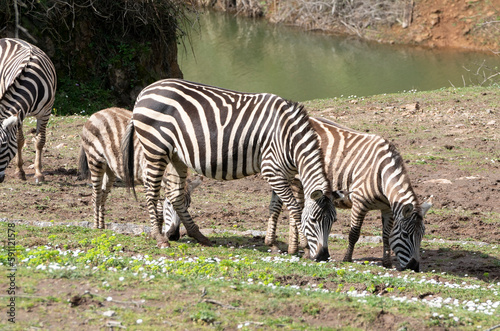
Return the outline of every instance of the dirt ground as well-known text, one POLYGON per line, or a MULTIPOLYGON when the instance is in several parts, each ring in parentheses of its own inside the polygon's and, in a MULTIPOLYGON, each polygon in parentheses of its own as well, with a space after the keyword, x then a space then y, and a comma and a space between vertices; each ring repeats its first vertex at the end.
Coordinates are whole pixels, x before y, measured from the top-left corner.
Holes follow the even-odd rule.
MULTIPOLYGON (((435 269, 456 273, 480 276, 487 272, 500 279, 499 261, 487 256, 480 258, 481 245, 474 251, 462 247, 462 240, 500 244, 500 229, 499 225, 500 201, 500 94, 497 88, 471 90, 466 93, 447 90, 418 94, 408 93, 382 97, 305 103, 312 116, 323 116, 355 129, 378 134, 394 142, 403 156, 415 190, 421 201, 430 196, 434 195, 434 205, 426 218, 426 236, 423 242, 440 239, 456 241, 452 250, 432 249, 422 255, 423 271, 435 269)), ((34 185, 32 164, 34 156, 32 143, 24 147, 28 181, 24 182, 14 178, 14 164, 9 165, 5 181, 0 187, 0 215, 11 220, 57 222, 92 221, 91 189, 88 183, 78 178, 77 163, 80 129, 87 118, 75 116, 67 118, 54 117, 48 130, 49 135, 44 157, 44 172, 46 181, 40 185, 34 185)), ((223 182, 205 179, 193 194, 191 210, 194 220, 205 232, 236 231, 234 238, 253 235, 248 230, 265 231, 271 190, 267 184, 258 174, 242 180, 223 182)), ((119 181, 113 189, 107 205, 107 223, 132 223, 140 225, 149 225, 142 188, 138 188, 140 198, 136 202, 119 181)), ((357 244, 353 258, 381 262, 382 252, 380 244, 357 244)), ((370 211, 363 226, 362 235, 372 238, 381 235, 380 213, 370 211)), ((349 230, 348 211, 340 211, 338 221, 333 225, 332 233, 346 238, 349 230)), ((280 248, 286 252, 287 215, 285 211, 280 220, 280 248)), ((342 260, 344 249, 331 251, 332 259, 342 260)), ((263 245, 262 233, 255 233, 254 244, 263 245)), ((225 243, 238 247, 236 239, 225 243)), ((33 134, 29 131, 26 136, 28 143, 33 134)), ((40 244, 44 244, 44 238, 40 238, 40 244)))
POLYGON ((500 0, 494 0, 488 1, 472 0, 423 0, 414 2, 412 21, 406 29, 399 24, 387 29, 381 29, 381 36, 377 39, 405 44, 413 44, 431 47, 447 47, 498 52, 500 51, 500 25, 498 18, 500 11, 500 0))

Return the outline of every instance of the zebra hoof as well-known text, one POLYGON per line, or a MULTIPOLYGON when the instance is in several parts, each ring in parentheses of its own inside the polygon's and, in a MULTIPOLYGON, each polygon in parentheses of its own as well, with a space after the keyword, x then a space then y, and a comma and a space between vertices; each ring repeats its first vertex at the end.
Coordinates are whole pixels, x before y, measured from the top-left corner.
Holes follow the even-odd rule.
POLYGON ((157 242, 157 247, 161 249, 164 248, 169 248, 170 246, 169 242, 163 241, 159 242, 157 242))
POLYGON ((270 252, 273 254, 277 254, 281 253, 281 251, 277 245, 271 245, 270 248, 270 252))
POLYGON ((203 240, 199 240, 199 243, 204 246, 210 247, 214 245, 213 244, 208 238, 204 238, 203 240))
POLYGON ((39 176, 35 176, 35 182, 36 184, 40 184, 45 181, 45 179, 43 175, 37 175, 39 176))
POLYGON ((304 255, 303 253, 302 258, 307 259, 312 259, 310 254, 310 250, 307 248, 304 249, 304 255))
POLYGON ((26 176, 24 171, 18 171, 20 172, 16 172, 15 176, 19 179, 24 181, 26 180, 26 176))

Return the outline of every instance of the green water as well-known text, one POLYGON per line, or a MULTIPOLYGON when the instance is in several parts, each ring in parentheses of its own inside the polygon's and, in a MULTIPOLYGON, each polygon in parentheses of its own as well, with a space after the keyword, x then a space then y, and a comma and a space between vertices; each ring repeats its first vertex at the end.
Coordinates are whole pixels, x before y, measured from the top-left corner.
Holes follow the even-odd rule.
POLYGON ((477 84, 480 80, 478 76, 469 72, 465 68, 475 72, 482 63, 491 67, 500 67, 500 57, 488 53, 466 52, 451 50, 424 49, 410 46, 384 45, 373 42, 362 41, 354 38, 342 38, 314 32, 305 32, 299 29, 218 13, 207 12, 200 15, 200 27, 191 30, 191 42, 187 42, 184 49, 181 44, 178 59, 185 79, 198 82, 245 92, 265 92, 274 93, 291 100, 299 101, 340 96, 361 96, 417 90, 431 90, 447 87, 477 84))

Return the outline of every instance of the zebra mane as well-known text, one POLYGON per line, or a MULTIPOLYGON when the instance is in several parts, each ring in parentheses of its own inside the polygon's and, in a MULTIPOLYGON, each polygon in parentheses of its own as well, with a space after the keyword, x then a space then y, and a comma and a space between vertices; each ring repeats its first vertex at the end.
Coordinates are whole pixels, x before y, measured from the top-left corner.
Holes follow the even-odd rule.
POLYGON ((298 110, 297 117, 300 117, 301 123, 305 120, 306 124, 304 130, 306 136, 315 135, 314 143, 310 151, 309 150, 309 155, 313 154, 313 153, 318 155, 319 160, 321 164, 321 170, 323 177, 327 179, 328 185, 324 189, 324 193, 331 193, 331 184, 328 179, 327 174, 325 168, 323 151, 322 150, 319 142, 319 138, 311 123, 311 119, 309 115, 305 109, 304 105, 300 103, 287 100, 288 107, 298 110))
POLYGON ((405 182, 409 187, 407 189, 413 193, 414 203, 414 207, 416 211, 420 211, 420 206, 417 195, 415 193, 412 185, 406 168, 405 163, 401 155, 397 149, 396 148, 395 144, 391 142, 386 140, 386 141, 388 145, 388 151, 392 153, 392 158, 395 162, 394 167, 397 168, 401 169, 401 174, 399 175, 406 178, 405 182))

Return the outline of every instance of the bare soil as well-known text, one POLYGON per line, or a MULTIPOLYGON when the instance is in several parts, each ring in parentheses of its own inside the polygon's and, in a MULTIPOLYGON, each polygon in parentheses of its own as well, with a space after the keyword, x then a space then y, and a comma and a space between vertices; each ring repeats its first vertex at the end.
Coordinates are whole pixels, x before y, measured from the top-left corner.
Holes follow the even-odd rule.
POLYGON ((500 52, 500 23, 498 19, 500 15, 500 0, 487 1, 475 0, 422 0, 414 2, 412 21, 406 29, 400 23, 389 28, 382 28, 371 36, 385 42, 391 42, 420 45, 430 47, 445 47, 487 51, 500 52), (376 33, 380 33, 377 38, 376 33))
MULTIPOLYGON (((378 96, 361 99, 328 100, 306 103, 307 108, 312 116, 323 116, 355 129, 378 134, 394 142, 403 156, 415 190, 421 201, 430 196, 434 195, 434 205, 426 218, 426 236, 423 243, 438 239, 456 241, 452 250, 432 249, 423 253, 423 271, 437 270, 480 277, 487 271, 491 276, 500 278, 499 261, 489 256, 482 256, 480 245, 474 251, 463 247, 462 241, 500 244, 500 135, 500 94, 497 88, 476 88, 378 96)), ((53 117, 48 130, 49 134, 43 160, 45 182, 40 185, 34 183, 32 166, 34 155, 32 143, 24 147, 27 181, 16 180, 12 161, 7 171, 5 182, 0 187, 0 215, 11 220, 58 222, 93 221, 90 184, 78 178, 77 163, 79 148, 79 133, 87 117, 73 116, 69 117, 53 117)), ((271 190, 267 184, 258 174, 241 180, 224 182, 205 179, 193 194, 191 212, 195 221, 205 233, 212 233, 217 243, 237 247, 241 245, 239 237, 245 237, 257 245, 263 245, 262 233, 247 230, 265 231, 271 190), (220 231, 234 231, 235 235, 224 239, 216 238, 220 231)), ((119 181, 112 191, 107 204, 107 223, 131 223, 144 226, 149 222, 141 187, 136 202, 119 181)), ((365 222, 361 234, 376 241, 357 244, 353 259, 381 262, 382 252, 381 245, 376 236, 381 236, 380 213, 370 212, 365 222)), ((339 211, 338 221, 333 226, 332 233, 346 238, 349 231, 348 211, 339 211)), ((286 252, 287 212, 280 219, 280 249, 286 252)), ((336 249, 331 252, 333 260, 341 261, 345 249, 336 249)), ((27 128, 26 141, 30 141, 33 131, 27 128)), ((47 240, 41 237, 38 244, 44 244, 47 240)), ((27 120, 25 126, 34 126, 27 120)))

